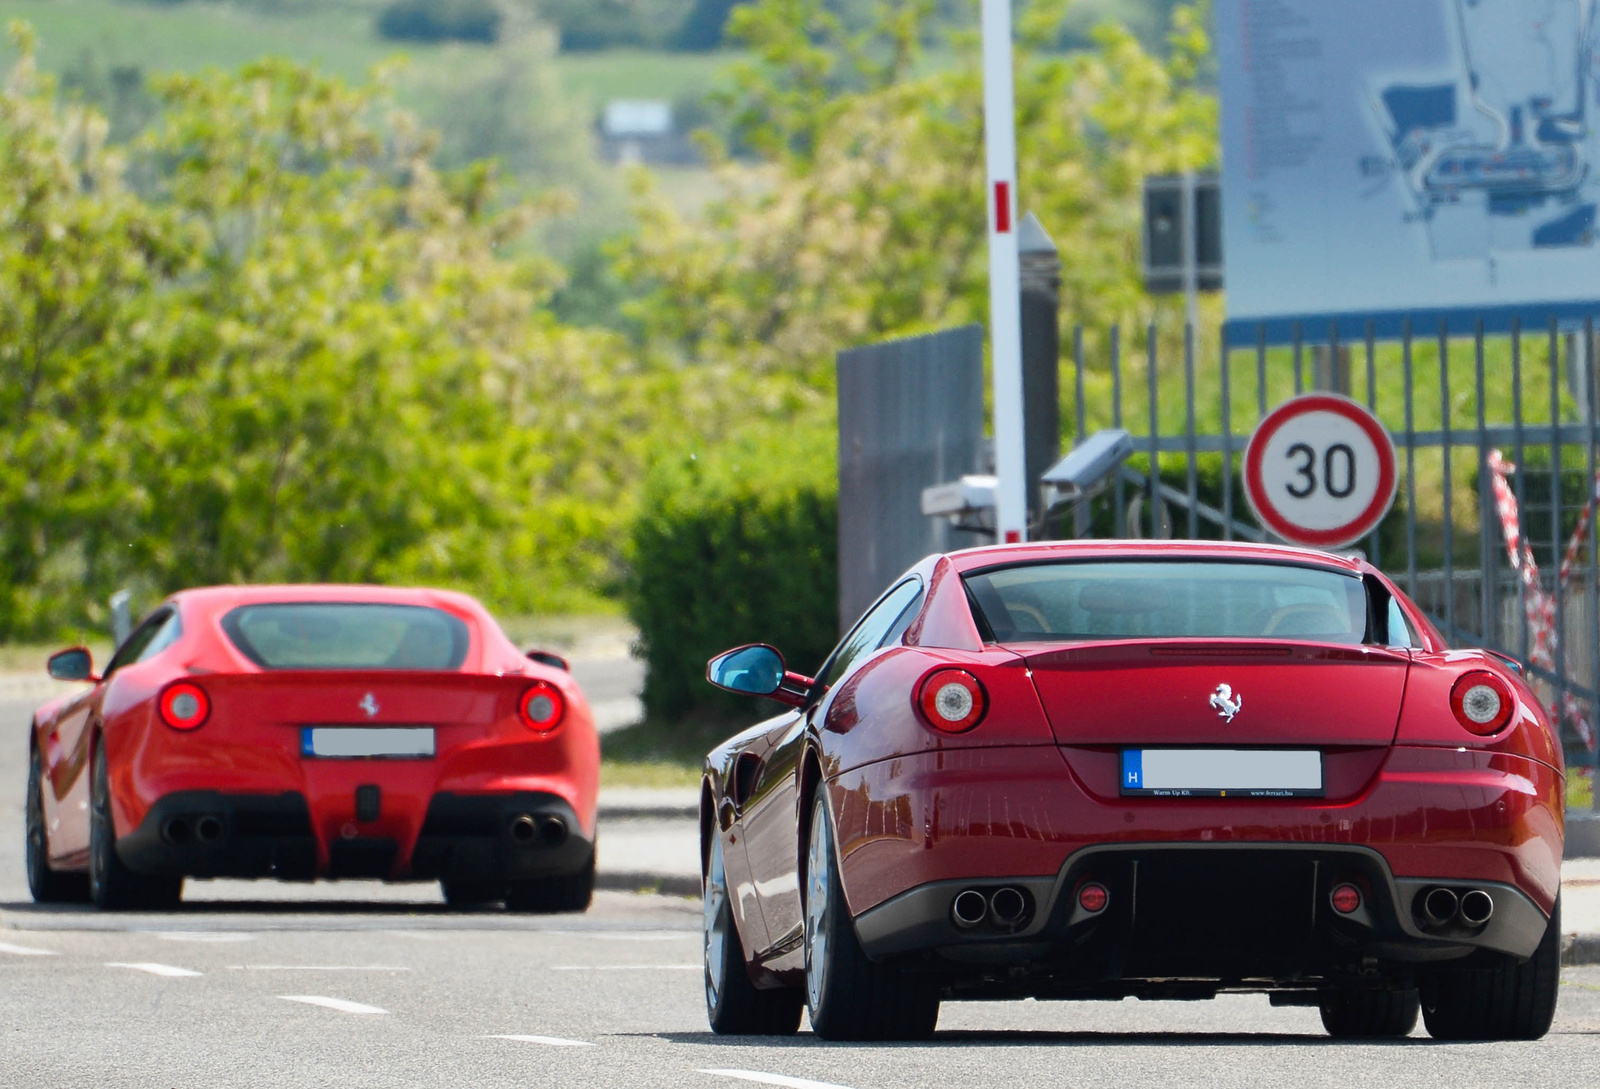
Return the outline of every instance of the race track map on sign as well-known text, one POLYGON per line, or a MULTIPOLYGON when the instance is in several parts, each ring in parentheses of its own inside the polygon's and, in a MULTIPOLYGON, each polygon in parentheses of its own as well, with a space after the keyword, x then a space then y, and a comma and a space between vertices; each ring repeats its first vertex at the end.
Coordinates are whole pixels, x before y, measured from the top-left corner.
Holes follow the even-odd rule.
POLYGON ((1600 293, 1600 254, 1595 231, 1600 192, 1600 46, 1594 0, 1229 0, 1220 6, 1218 28, 1224 112, 1224 206, 1231 318, 1237 320, 1433 312, 1593 302, 1600 293))

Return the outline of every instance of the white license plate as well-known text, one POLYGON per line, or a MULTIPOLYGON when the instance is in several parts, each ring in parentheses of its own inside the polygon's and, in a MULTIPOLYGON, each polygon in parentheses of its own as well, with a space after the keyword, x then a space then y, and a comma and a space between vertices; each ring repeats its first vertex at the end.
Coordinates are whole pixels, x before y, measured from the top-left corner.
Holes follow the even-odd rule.
POLYGON ((1167 749, 1127 749, 1122 752, 1121 794, 1126 795, 1164 797, 1312 797, 1324 795, 1323 753, 1313 750, 1167 749))
POLYGON ((302 756, 330 758, 429 758, 435 755, 435 733, 432 727, 309 727, 302 727, 302 756))

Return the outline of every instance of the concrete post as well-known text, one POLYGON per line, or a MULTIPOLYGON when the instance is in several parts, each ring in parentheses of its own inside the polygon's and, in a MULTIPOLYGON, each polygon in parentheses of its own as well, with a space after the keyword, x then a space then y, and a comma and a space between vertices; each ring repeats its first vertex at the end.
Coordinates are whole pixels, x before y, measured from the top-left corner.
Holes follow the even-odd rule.
POLYGON ((1022 340, 1026 477, 1030 525, 1037 525, 1043 514, 1040 479, 1061 457, 1059 372, 1060 342, 1059 322, 1061 261, 1056 245, 1031 211, 1023 217, 1018 230, 1022 340))

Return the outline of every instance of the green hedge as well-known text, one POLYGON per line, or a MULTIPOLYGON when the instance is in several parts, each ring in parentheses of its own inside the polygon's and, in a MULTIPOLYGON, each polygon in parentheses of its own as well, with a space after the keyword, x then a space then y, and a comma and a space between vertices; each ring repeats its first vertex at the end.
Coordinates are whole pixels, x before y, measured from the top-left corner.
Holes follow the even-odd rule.
POLYGON ((392 40, 433 42, 454 40, 489 44, 498 43, 505 15, 496 0, 394 0, 381 11, 377 21, 377 29, 380 36, 392 40))
POLYGON ((643 701, 651 718, 676 718, 694 710, 714 708, 746 717, 756 710, 749 699, 718 692, 703 680, 706 661, 720 651, 747 642, 768 642, 780 647, 796 671, 813 671, 837 640, 837 480, 833 433, 820 429, 738 440, 710 454, 682 456, 657 466, 645 483, 639 514, 632 529, 628 603, 648 669, 643 701))

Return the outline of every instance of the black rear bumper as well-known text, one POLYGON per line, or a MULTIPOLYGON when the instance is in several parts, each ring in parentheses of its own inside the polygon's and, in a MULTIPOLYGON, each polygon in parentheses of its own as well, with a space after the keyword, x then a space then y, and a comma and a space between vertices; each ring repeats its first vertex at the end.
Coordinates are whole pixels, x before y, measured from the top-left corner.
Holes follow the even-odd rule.
POLYGON ((1201 996, 1221 990, 1292 991, 1373 976, 1410 977, 1435 962, 1532 954, 1549 921, 1526 895, 1511 886, 1479 881, 1395 878, 1380 854, 1364 847, 1155 844, 1085 849, 1074 854, 1056 876, 934 882, 910 890, 856 917, 857 932, 868 955, 943 976, 954 996, 983 997, 1201 996), (1488 924, 1431 926, 1419 913, 1424 892, 1440 886, 1483 889, 1496 907, 1488 924), (956 896, 971 888, 989 897, 1002 887, 1020 892, 1026 911, 1007 925, 989 916, 973 926, 958 925, 951 912, 956 896), (1330 891, 1345 882, 1362 889, 1361 908, 1345 916, 1331 907, 1330 891), (1090 914, 1079 903, 1079 889, 1093 880, 1110 893, 1105 909, 1090 914))
POLYGON ((211 791, 187 791, 168 795, 155 802, 138 829, 117 841, 117 853, 131 870, 152 875, 310 880, 317 878, 381 878, 391 880, 512 880, 577 873, 592 861, 594 842, 584 837, 574 809, 558 796, 542 793, 482 795, 437 794, 432 798, 407 866, 400 863, 401 845, 391 837, 360 836, 329 843, 327 868, 319 868, 317 842, 306 798, 295 791, 276 795, 231 794, 211 791))

